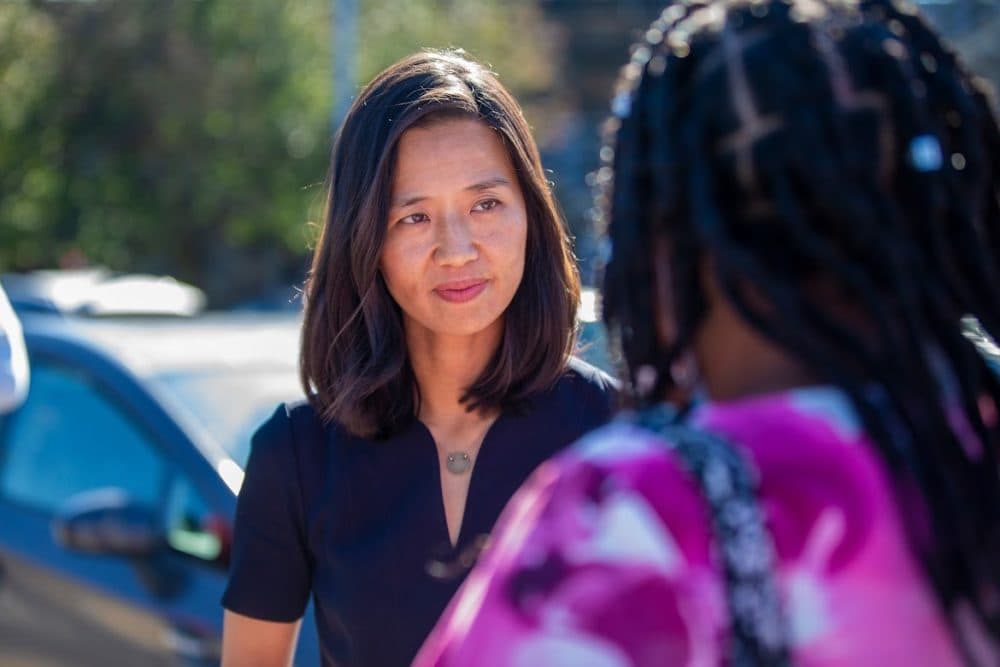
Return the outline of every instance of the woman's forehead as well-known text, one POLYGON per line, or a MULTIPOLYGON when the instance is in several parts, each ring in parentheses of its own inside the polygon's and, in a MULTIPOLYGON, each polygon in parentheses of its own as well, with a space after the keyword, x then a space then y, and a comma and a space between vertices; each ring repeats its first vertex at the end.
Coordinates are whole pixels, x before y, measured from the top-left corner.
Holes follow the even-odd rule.
POLYGON ((440 190, 461 190, 489 184, 499 187, 516 183, 515 171, 506 147, 496 131, 481 121, 470 119, 455 119, 409 129, 401 137, 398 143, 393 180, 393 203, 415 197, 428 196, 440 190))

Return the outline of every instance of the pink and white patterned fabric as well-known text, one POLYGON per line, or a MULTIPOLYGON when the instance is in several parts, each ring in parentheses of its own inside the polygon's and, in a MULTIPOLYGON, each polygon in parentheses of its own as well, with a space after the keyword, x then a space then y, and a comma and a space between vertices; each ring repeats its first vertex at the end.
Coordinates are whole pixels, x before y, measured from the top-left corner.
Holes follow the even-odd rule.
MULTIPOLYGON (((665 444, 651 433, 619 421, 596 431, 538 470, 507 507, 494 532, 493 542, 456 596, 413 664, 419 667, 469 665, 607 667, 644 666, 713 667, 723 664, 727 635, 727 610, 706 507, 699 491, 665 444)), ((802 667, 867 666, 946 667, 963 664, 944 617, 918 563, 908 547, 889 476, 844 395, 832 388, 809 388, 737 401, 705 404, 691 417, 692 424, 721 435, 744 449, 760 476, 759 497, 778 556, 777 579, 788 628, 793 663, 802 667)))

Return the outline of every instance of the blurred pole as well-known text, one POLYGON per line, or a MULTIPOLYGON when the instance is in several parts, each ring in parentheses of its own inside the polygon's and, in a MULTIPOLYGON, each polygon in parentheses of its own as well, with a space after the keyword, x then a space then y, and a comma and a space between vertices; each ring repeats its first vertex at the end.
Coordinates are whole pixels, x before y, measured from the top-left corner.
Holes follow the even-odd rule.
POLYGON ((356 88, 356 64, 358 9, 359 0, 332 0, 331 33, 333 40, 332 56, 333 62, 333 86, 334 102, 332 107, 331 130, 336 133, 350 106, 352 96, 356 88))

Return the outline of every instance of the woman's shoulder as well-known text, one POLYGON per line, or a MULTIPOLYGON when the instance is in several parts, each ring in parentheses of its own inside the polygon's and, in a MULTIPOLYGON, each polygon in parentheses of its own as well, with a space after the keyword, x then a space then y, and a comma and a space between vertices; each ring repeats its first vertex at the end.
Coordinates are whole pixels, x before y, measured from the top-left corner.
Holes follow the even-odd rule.
POLYGON ((588 387, 592 390, 604 393, 617 393, 620 389, 619 381, 601 369, 575 356, 571 356, 568 360, 563 374, 560 379, 561 382, 569 382, 588 387))
POLYGON ((576 357, 570 357, 562 374, 557 381, 552 393, 556 396, 572 404, 592 410, 596 409, 609 417, 617 401, 621 383, 606 372, 576 357))
POLYGON ((523 409, 518 409, 519 416, 535 435, 547 433, 553 442, 560 442, 558 449, 575 441, 587 432, 604 424, 611 418, 617 404, 617 382, 603 371, 576 358, 570 358, 563 371, 551 387, 531 397, 523 409))
POLYGON ((339 429, 336 423, 325 424, 313 407, 306 399, 298 401, 280 403, 272 413, 258 428, 254 436, 254 445, 267 446, 285 446, 292 443, 309 445, 317 441, 324 441, 336 436, 339 429))
POLYGON ((246 473, 247 477, 272 478, 274 486, 292 484, 306 507, 319 499, 322 488, 342 487, 348 467, 341 464, 350 457, 345 451, 359 440, 350 434, 338 422, 326 423, 307 400, 279 404, 253 435, 246 473))
MULTIPOLYGON (((708 538, 708 532, 695 517, 703 516, 703 504, 695 483, 672 450, 671 444, 657 434, 639 426, 625 415, 591 432, 555 459, 552 473, 562 486, 577 490, 566 494, 571 503, 588 503, 582 480, 598 481, 606 488, 612 488, 634 500, 639 499, 651 510, 644 521, 652 520, 658 523, 669 524, 692 539, 681 540, 687 547, 708 538)), ((617 511, 616 493, 601 499, 617 511)), ((697 549, 698 560, 706 557, 701 549, 697 549)))
POLYGON ((251 451, 257 453, 257 457, 266 457, 270 459, 291 457, 300 471, 309 471, 333 454, 340 444, 350 439, 349 434, 336 422, 326 423, 306 399, 298 401, 281 403, 258 428, 251 441, 251 451))

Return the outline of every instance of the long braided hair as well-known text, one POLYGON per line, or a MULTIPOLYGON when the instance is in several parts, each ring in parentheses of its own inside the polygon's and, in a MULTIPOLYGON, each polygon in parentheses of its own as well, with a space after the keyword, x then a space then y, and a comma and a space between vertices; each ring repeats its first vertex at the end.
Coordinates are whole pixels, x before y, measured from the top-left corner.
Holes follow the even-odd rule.
POLYGON ((949 619, 959 607, 970 608, 991 637, 1000 638, 1000 475, 998 471, 1000 383, 973 342, 990 345, 1000 331, 1000 132, 984 92, 913 7, 900 0, 688 0, 669 6, 651 26, 622 73, 599 178, 613 252, 605 271, 605 316, 625 356, 633 388, 647 366, 659 371, 650 396, 664 395, 672 366, 689 347, 708 306, 699 273, 707 256, 724 295, 749 324, 849 396, 900 488, 901 510, 911 539, 949 619), (666 350, 657 338, 653 321, 655 246, 667 243, 678 334, 666 350))

